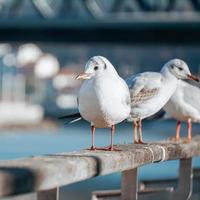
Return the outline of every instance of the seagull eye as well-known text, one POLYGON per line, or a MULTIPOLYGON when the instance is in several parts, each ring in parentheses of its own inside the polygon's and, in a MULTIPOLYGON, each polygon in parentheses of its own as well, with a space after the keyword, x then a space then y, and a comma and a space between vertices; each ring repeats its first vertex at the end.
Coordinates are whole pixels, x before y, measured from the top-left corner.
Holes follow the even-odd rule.
POLYGON ((98 70, 98 66, 95 66, 94 69, 95 71, 98 70))
POLYGON ((173 63, 171 66, 172 70, 175 66, 173 63))
POLYGON ((183 69, 182 67, 178 67, 178 68, 181 72, 183 69))

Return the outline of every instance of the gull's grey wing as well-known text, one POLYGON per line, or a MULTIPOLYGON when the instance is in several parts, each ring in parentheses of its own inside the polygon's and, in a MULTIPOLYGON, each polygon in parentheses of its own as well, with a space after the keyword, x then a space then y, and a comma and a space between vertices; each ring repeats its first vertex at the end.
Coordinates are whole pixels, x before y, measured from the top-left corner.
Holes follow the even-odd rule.
POLYGON ((131 99, 131 105, 134 106, 138 104, 143 103, 157 96, 159 92, 161 85, 162 77, 159 73, 153 72, 146 72, 144 73, 138 74, 127 79, 126 81, 128 85, 130 91, 131 99))
POLYGON ((142 89, 138 94, 131 97, 131 105, 135 105, 146 102, 147 101, 151 99, 156 96, 157 96, 159 89, 157 88, 153 88, 155 89, 151 89, 145 90, 147 89, 142 89))

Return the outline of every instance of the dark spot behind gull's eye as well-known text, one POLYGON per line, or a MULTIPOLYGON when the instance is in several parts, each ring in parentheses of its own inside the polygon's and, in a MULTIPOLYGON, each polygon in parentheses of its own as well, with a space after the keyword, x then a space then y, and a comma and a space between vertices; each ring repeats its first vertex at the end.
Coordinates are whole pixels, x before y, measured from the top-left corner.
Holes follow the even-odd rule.
POLYGON ((104 65, 104 69, 108 68, 107 67, 105 63, 104 65))
POLYGON ((95 71, 98 70, 98 66, 95 66, 94 69, 95 71))

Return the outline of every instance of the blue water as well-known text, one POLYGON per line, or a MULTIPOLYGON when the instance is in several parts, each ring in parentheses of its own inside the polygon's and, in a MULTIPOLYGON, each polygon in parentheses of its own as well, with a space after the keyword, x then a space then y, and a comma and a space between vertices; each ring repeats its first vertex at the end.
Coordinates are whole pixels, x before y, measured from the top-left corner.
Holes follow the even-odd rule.
MULTIPOLYGON (((91 136, 89 124, 84 122, 77 122, 79 123, 63 126, 57 129, 42 131, 38 131, 34 130, 30 131, 5 131, 0 133, 0 160, 20 158, 35 155, 41 155, 60 152, 68 152, 78 150, 89 147, 91 144, 91 136)), ((94 190, 111 189, 120 188, 120 173, 116 173, 107 176, 97 177, 87 181, 82 182, 65 187, 64 191, 67 192, 77 191, 77 190, 89 193, 94 190)), ((151 179, 167 179, 177 177, 178 173, 178 161, 169 161, 167 162, 153 164, 141 167, 139 171, 139 179, 146 180, 151 179)), ((175 121, 148 121, 143 124, 143 136, 145 141, 150 141, 163 140, 174 135, 175 129, 175 121)), ((116 126, 115 144, 122 143, 124 144, 132 142, 132 124, 127 123, 116 126)), ((97 129, 95 136, 96 146, 105 146, 109 144, 110 140, 110 131, 107 129, 97 129)), ((200 167, 200 158, 193 158, 193 167, 200 167)), ((193 127, 193 133, 200 133, 200 125, 196 124, 193 127)), ((182 136, 186 136, 186 126, 184 123, 182 129, 182 136)))

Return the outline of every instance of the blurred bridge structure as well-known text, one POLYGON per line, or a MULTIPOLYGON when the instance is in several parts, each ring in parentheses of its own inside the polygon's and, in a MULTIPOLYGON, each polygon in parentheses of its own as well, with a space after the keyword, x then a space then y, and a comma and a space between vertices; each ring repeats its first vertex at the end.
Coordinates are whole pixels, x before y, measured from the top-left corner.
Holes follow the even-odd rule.
POLYGON ((67 0, 69 1, 61 0, 32 0, 28 1, 22 0, 9 0, 11 1, 2 0, 0 3, 0 41, 45 41, 68 42, 91 42, 130 43, 151 43, 155 44, 159 43, 174 44, 199 44, 200 24, 200 0, 164 0, 160 1, 154 0, 113 0, 109 1, 103 0, 67 0))

